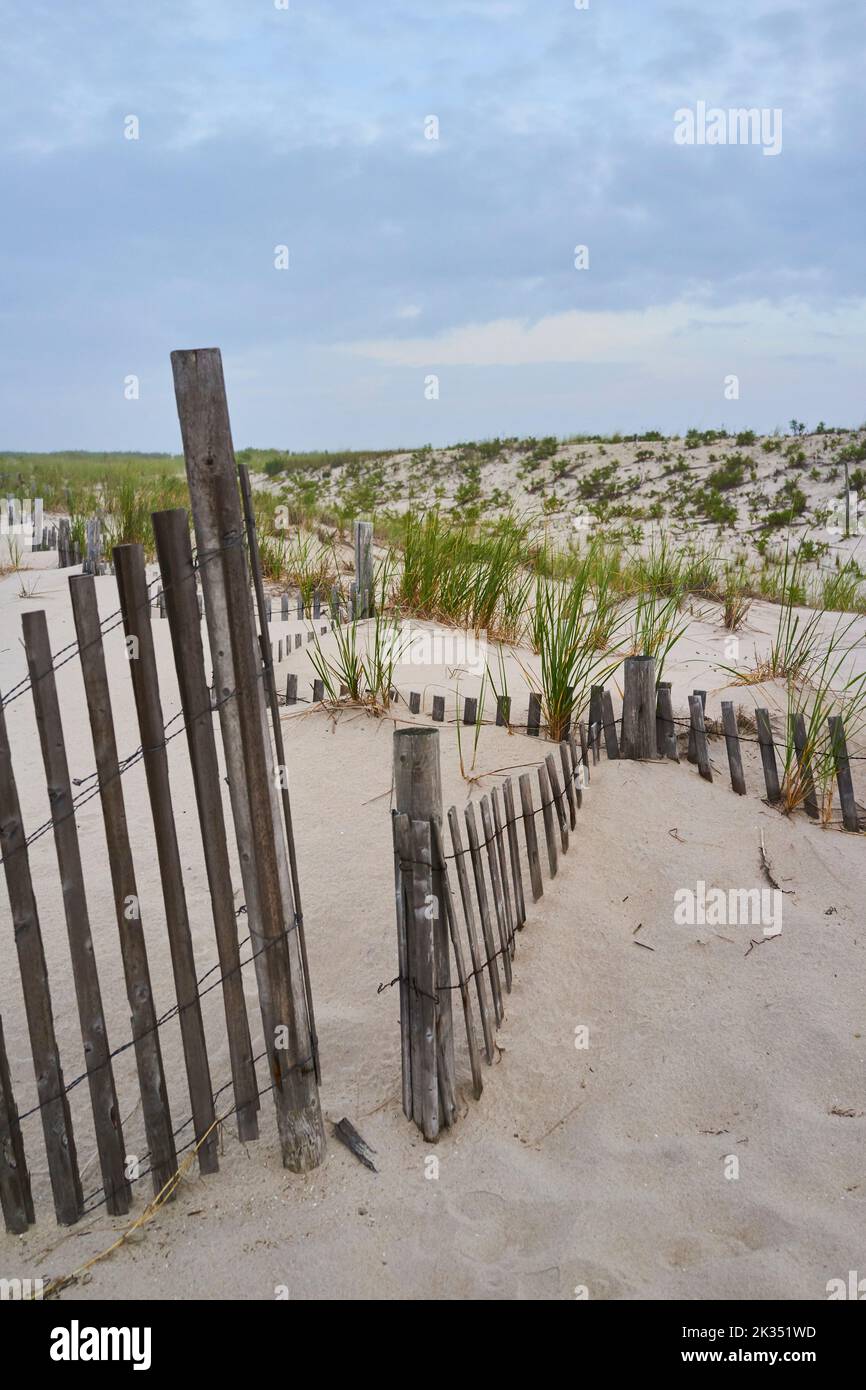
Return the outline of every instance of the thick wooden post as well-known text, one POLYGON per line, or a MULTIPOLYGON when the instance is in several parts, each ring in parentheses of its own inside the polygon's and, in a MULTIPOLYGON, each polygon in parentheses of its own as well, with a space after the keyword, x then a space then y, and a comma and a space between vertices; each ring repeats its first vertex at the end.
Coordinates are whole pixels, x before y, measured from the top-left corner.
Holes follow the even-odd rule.
MULTIPOLYGON (((423 856, 431 875, 429 891, 432 895, 432 920, 408 913, 410 962, 418 955, 410 934, 420 929, 432 934, 435 981, 437 1046, 438 1060, 437 1070, 444 1123, 451 1124, 457 1114, 454 1099, 454 1061, 449 934, 443 899, 444 889, 441 870, 431 857, 423 856)), ((442 796, 438 730, 415 726, 395 731, 393 738, 393 774, 396 812, 414 822, 427 821, 442 825, 442 796)), ((410 1011, 418 1007, 418 999, 410 994, 410 1011)))
POLYGON ((623 759, 655 759, 658 755, 658 744, 656 732, 656 704, 655 657, 647 655, 626 657, 624 664, 624 687, 620 755, 623 759))
POLYGON ((154 513, 152 518, 191 765, 219 960, 235 1103, 237 1108, 238 1136, 243 1142, 258 1138, 258 1091, 240 962, 237 921, 222 802, 222 784, 217 757, 197 603, 196 584, 186 509, 177 509, 154 513))
POLYGON ((59 1224, 73 1225, 81 1215, 83 1203, 72 1124, 54 1025, 47 968, 11 756, 3 706, 0 701, 0 841, 23 992, 55 1210, 59 1224))
MULTIPOLYGON (((124 629, 130 648, 130 668, 157 851, 182 1038, 196 1140, 203 1140, 215 1119, 208 1054, 202 1018, 195 963, 170 786, 164 724, 151 626, 143 550, 140 545, 119 545, 113 551, 124 629)), ((214 1129, 198 1151, 199 1167, 204 1174, 218 1169, 218 1135, 214 1129)))
POLYGON ((356 520, 353 527, 355 566, 355 579, 358 609, 357 616, 362 617, 372 616, 375 602, 373 574, 373 526, 371 522, 356 520))
POLYGON ((22 621, 25 648, 51 812, 71 961, 97 1146, 107 1209, 112 1216, 128 1213, 132 1193, 125 1172, 125 1150, 108 1037, 94 952, 66 751, 45 612, 40 610, 23 614, 22 621))
POLYGON ((243 528, 220 352, 216 349, 173 352, 172 361, 205 605, 224 751, 250 931, 253 942, 263 1026, 284 1166, 302 1172, 318 1165, 324 1156, 325 1140, 313 1055, 288 862, 280 819, 278 792, 268 731, 259 654, 255 642, 248 571, 243 550, 243 528))
POLYGON ((14 1096, 3 1032, 2 1017, 0 1017, 0 1199, 6 1230, 12 1234, 24 1234, 35 1220, 30 1181, 14 1096))
POLYGON ((146 1138, 149 1150, 154 1193, 159 1194, 178 1168, 144 932, 129 836, 94 580, 89 576, 69 576, 69 586, 95 757, 102 813, 107 844, 117 927, 128 999, 146 1138))

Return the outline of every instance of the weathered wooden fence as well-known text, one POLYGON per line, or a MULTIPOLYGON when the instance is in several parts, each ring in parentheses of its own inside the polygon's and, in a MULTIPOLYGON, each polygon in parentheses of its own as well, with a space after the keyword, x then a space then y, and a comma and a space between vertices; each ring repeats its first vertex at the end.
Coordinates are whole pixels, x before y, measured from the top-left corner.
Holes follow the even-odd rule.
MULTIPOLYGON (((77 643, 62 659, 80 661, 96 765, 85 795, 73 793, 45 612, 29 612, 22 619, 28 677, 0 700, 0 842, 34 1069, 54 1206, 58 1222, 72 1225, 86 1209, 67 1093, 83 1078, 88 1084, 105 1204, 112 1215, 129 1211, 131 1187, 113 1068, 115 1055, 133 1045, 154 1193, 163 1193, 179 1168, 176 1135, 190 1123, 201 1172, 218 1167, 216 1095, 204 1029, 166 748, 169 740, 185 730, 209 890, 219 974, 207 989, 221 983, 238 1135, 247 1140, 258 1137, 259 1090, 241 976, 242 964, 255 964, 266 1056, 284 1165, 298 1172, 316 1165, 324 1154, 324 1132, 318 1093, 319 1061, 282 744, 274 748, 268 714, 276 709, 268 628, 256 631, 247 554, 258 577, 255 531, 244 526, 218 350, 172 354, 197 550, 193 555, 186 511, 154 513, 163 614, 170 628, 183 722, 170 735, 164 719, 151 625, 153 601, 140 545, 116 546, 113 559, 140 738, 137 754, 120 761, 102 638, 111 618, 100 622, 94 585, 101 563, 94 529, 88 574, 69 576, 77 643), (94 950, 75 812, 81 800, 99 792, 133 1037, 111 1050, 94 950), (64 1081, 37 903, 27 845, 48 828, 53 829, 85 1063, 83 1076, 64 1081), (140 758, 144 765, 174 982, 175 1005, 160 1018, 154 999, 122 782, 123 773, 140 758), (4 707, 28 693, 34 702, 52 820, 27 837, 22 820, 4 707), (178 1017, 192 1115, 177 1128, 170 1112, 160 1041, 160 1029, 178 1017), (252 955, 242 963, 213 715, 219 723, 252 955), (196 587, 201 578, 214 690, 208 688, 196 587)), ((0 1198, 7 1229, 20 1233, 35 1219, 27 1163, 0 1019, 0 1198)))
POLYGON ((551 878, 558 874, 560 855, 568 851, 589 780, 589 737, 582 726, 580 752, 571 733, 537 766, 535 778, 528 771, 518 777, 519 810, 511 777, 479 800, 480 829, 473 801, 461 816, 453 805, 447 811, 448 851, 443 813, 439 759, 439 730, 415 724, 394 732, 394 809, 392 813, 400 1007, 403 1111, 432 1141, 458 1117, 454 1042, 454 994, 459 994, 467 1040, 473 1093, 477 1099, 483 1088, 482 1057, 491 1065, 495 1056, 495 1032, 505 1016, 505 996, 511 992, 518 935, 527 924, 527 889, 524 884, 520 839, 524 838, 529 894, 534 904, 544 895, 544 862, 551 878), (539 815, 546 855, 539 849, 539 815))

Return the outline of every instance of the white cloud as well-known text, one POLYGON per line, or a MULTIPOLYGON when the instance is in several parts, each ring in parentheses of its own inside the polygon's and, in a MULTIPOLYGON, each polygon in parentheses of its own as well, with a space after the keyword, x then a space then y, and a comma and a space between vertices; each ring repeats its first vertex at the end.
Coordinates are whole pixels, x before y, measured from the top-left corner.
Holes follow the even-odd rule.
POLYGON ((668 362, 691 359, 696 350, 714 357, 724 352, 735 357, 790 353, 793 344, 802 353, 826 346, 826 335, 841 334, 840 345, 847 354, 862 353, 866 332, 865 301, 853 301, 838 310, 817 310, 795 300, 778 306, 762 301, 736 303, 723 309, 710 308, 700 302, 683 300, 638 311, 569 311, 544 317, 535 322, 518 318, 503 318, 488 322, 467 324, 426 337, 362 340, 338 345, 339 350, 394 366, 524 366, 551 363, 606 363, 625 362, 655 366, 662 353, 668 362))

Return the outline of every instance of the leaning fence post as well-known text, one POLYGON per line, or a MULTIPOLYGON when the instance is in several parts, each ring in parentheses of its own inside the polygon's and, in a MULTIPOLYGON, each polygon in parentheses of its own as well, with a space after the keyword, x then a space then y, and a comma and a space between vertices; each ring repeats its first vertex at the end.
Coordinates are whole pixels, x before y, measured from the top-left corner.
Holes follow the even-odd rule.
POLYGON ((0 1017, 0 1199, 6 1230, 11 1234, 24 1234, 35 1220, 30 1181, 3 1035, 2 1017, 0 1017))
POLYGON ((695 752, 695 758, 701 776, 708 781, 713 781, 704 717, 704 708, 699 691, 688 697, 691 721, 691 733, 693 737, 695 752))
POLYGON ((743 768, 738 728, 733 703, 729 701, 721 701, 723 724, 732 788, 735 793, 741 795, 746 795, 746 786, 743 768))
POLYGON ((303 1172, 322 1162, 325 1140, 305 999, 295 915, 261 680, 260 654, 255 641, 235 460, 219 349, 172 352, 172 364, 202 581, 224 748, 250 932, 260 945, 254 955, 267 1054, 284 1166, 303 1172))
POLYGON ((656 714, 655 659, 652 655, 638 655, 625 658, 620 756, 625 759, 650 759, 658 756, 656 728, 656 714))
MULTIPOLYGON (((692 722, 689 729, 687 751, 687 760, 694 765, 698 760, 697 755, 694 724, 692 722)), ((700 699, 702 711, 705 713, 707 691, 695 690, 692 694, 700 699)))
POLYGON ((854 794, 843 720, 841 716, 831 716, 828 720, 832 751, 842 812, 844 829, 855 832, 860 830, 860 821, 854 794))
MULTIPOLYGON (((421 866, 414 862, 409 875, 414 895, 413 907, 406 916, 409 939, 407 943, 410 971, 414 960, 425 959, 425 945, 418 940, 418 934, 432 935, 432 988, 427 990, 434 996, 435 1055, 434 1068, 445 1125, 451 1125, 456 1117, 455 1078, 455 1044, 450 993, 450 955, 448 925, 443 898, 442 870, 433 862, 430 820, 442 825, 442 775, 439 769, 439 733, 433 727, 414 727, 397 729, 393 735, 393 783, 396 813, 409 819, 414 857, 420 852, 421 866), (417 896, 424 879, 428 877, 430 901, 425 902, 421 893, 421 912, 418 916, 417 896), (428 822, 427 837, 417 827, 428 822)), ((410 1020, 416 1020, 418 1008, 426 1018, 430 1001, 409 987, 410 1020)), ((426 1080, 418 1098, 413 1074, 413 1115, 418 1123, 417 1105, 424 1103, 426 1080)), ((425 1129, 425 1138, 436 1138, 425 1129)))

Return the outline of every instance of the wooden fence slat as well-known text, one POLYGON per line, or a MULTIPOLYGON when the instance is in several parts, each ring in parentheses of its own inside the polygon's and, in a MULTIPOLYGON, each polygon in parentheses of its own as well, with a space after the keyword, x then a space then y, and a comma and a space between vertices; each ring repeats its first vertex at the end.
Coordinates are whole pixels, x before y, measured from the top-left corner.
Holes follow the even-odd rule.
POLYGON ((35 1220, 30 1181, 5 1045, 2 1020, 0 1015, 0 1201, 6 1230, 11 1234, 24 1234, 35 1220))
POLYGON ((511 944, 499 867, 498 854, 491 811, 488 796, 481 797, 480 807, 488 860, 490 879, 507 992, 511 992, 512 984, 511 944))
POLYGON ((746 785, 743 767, 739 734, 733 702, 729 701, 721 701, 721 707, 723 724, 732 788, 735 793, 741 795, 746 795, 746 785))
POLYGON ((532 785, 529 773, 523 773, 518 778, 528 859, 533 900, 536 901, 542 897, 544 892, 539 853, 537 832, 534 815, 532 785))
POLYGON ((696 693, 688 697, 689 703, 692 733, 695 751, 695 760, 698 766, 700 774, 705 780, 712 782, 713 778, 704 719, 704 709, 700 694, 696 693))
POLYGON ((553 794, 546 765, 542 762, 537 770, 545 835, 547 845, 549 869, 551 878, 556 877, 558 870, 558 859, 554 821, 553 794))
POLYGON ((591 685, 589 702, 588 721, 590 728, 595 725, 601 726, 603 722, 603 706, 602 702, 603 694, 603 687, 599 685, 591 685))
POLYGON ((861 828, 857 805, 854 793, 843 720, 841 716, 831 716, 828 721, 832 751, 835 765, 837 784, 842 812, 844 828, 848 831, 855 832, 861 828))
POLYGON ((130 1210, 131 1190, 125 1171, 125 1148, 108 1035, 93 945, 69 771, 45 611, 39 610, 23 614, 22 625, 25 651, 49 799, 72 971, 99 1160, 108 1213, 121 1216, 130 1210))
POLYGON ((555 759, 551 752, 544 758, 552 793, 554 806, 559 826, 562 852, 567 852, 569 844, 569 832, 562 791, 559 780, 555 759))
POLYGON ((451 888, 441 828, 439 822, 433 818, 431 826, 433 849, 442 878, 443 897, 457 973, 465 1024, 473 1083, 473 1094, 477 1100, 483 1091, 483 1082, 464 957, 462 944, 459 933, 459 922, 451 888))
POLYGON ((402 1101, 404 1115, 411 1120, 413 1116, 412 1067, 412 1038, 409 975, 407 909, 397 824, 398 813, 392 810, 392 832, 394 852, 396 914, 397 922, 399 993, 400 1006, 402 1101))
POLYGON ((572 776, 571 781, 575 802, 576 810, 581 810, 583 801, 583 786, 588 779, 588 771, 583 763, 582 756, 578 751, 573 728, 571 728, 568 737, 568 744, 570 748, 572 776))
POLYGON ((74 1224, 82 1214, 83 1195, 79 1176, 74 1136, 54 1025, 47 968, 11 756, 4 709, 0 701, 0 841, 17 952, 51 1184, 57 1221, 64 1226, 74 1224))
POLYGON ((239 1139, 245 1142, 258 1138, 258 1091, 240 961, 237 921, 222 798, 222 788, 205 670, 203 644, 197 609, 195 578, 187 510, 175 509, 153 513, 152 518, 157 554, 164 583, 170 634, 186 733, 222 982, 222 990, 239 1139))
POLYGON ((676 730, 673 713, 671 683, 663 682, 658 685, 656 700, 656 742, 658 755, 679 763, 679 755, 676 730))
POLYGON ((445 701, 444 696, 434 696, 432 703, 432 717, 435 722, 443 722, 445 717, 445 701))
POLYGON ((146 946, 126 814, 94 580, 87 576, 69 576, 69 587, 94 751, 116 917, 131 1022, 142 1107, 154 1192, 159 1194, 178 1168, 146 946))
POLYGON ((486 1060, 492 1064, 494 1057, 493 1024, 491 1020, 484 969, 484 955, 480 948, 476 931, 474 912, 468 875, 456 808, 450 807, 447 813, 461 898, 466 926, 473 972, 485 1046, 486 1060))
MULTIPOLYGON (((698 750, 695 743, 695 730, 694 725, 689 720, 688 737, 688 750, 685 756, 690 764, 698 762, 698 750)), ((701 704, 701 709, 706 711, 706 691, 692 691, 692 695, 697 695, 701 704)))
POLYGON ((575 775, 575 768, 573 764, 573 735, 571 743, 562 740, 559 745, 565 795, 568 803, 570 829, 574 830, 576 826, 576 813, 575 794, 576 788, 574 779, 575 775))
POLYGON ((465 819, 470 856, 472 864, 486 956, 486 960, 491 980, 491 990, 497 1024, 501 1022, 504 1014, 497 950, 494 937, 488 896, 484 874, 473 804, 470 802, 465 809, 465 819))
POLYGON ((528 736, 538 737, 540 732, 541 714, 541 703, 540 696, 534 692, 530 692, 526 732, 528 736))
POLYGON ((152 633, 147 616, 148 598, 143 550, 140 545, 118 545, 113 550, 125 635, 136 643, 129 663, 135 700, 158 859, 196 1141, 205 1139, 197 1154, 201 1173, 214 1172, 218 1167, 218 1136, 215 1129, 204 1139, 215 1119, 207 1045, 203 1026, 194 955, 172 801, 163 717, 152 633))
POLYGON ((521 929, 526 920, 526 913, 520 857, 518 832, 512 780, 507 777, 503 783, 503 797, 514 898, 516 926, 521 929))
POLYGON ((511 699, 508 695, 497 696, 496 703, 496 725, 502 727, 510 726, 511 699))
POLYGON ((420 692, 416 692, 410 692, 409 707, 411 713, 420 713, 421 697, 420 692))
POLYGON ((477 711, 478 703, 477 698, 470 697, 466 697, 464 704, 463 725, 475 725, 477 718, 477 711))
POLYGON ((757 730, 768 801, 773 802, 780 800, 781 794, 774 742, 768 710, 764 709, 756 709, 757 730))
POLYGON ((819 809, 815 790, 810 753, 807 747, 808 739, 804 713, 798 712, 791 715, 791 730, 800 780, 803 792, 803 803, 808 815, 816 820, 819 816, 819 809))
POLYGON ((605 689, 602 694, 603 725, 607 758, 613 760, 620 758, 620 752, 616 728, 612 699, 610 692, 605 689))
POLYGON ((357 616, 365 618, 373 615, 374 603, 373 548, 373 523, 361 520, 355 520, 353 526, 355 569, 355 579, 358 604, 357 616))
POLYGON ((589 746, 587 734, 586 722, 580 721, 579 726, 579 733, 581 749, 581 759, 584 770, 584 778, 588 784, 590 777, 589 746))
POLYGON ((512 901, 512 895, 509 886, 509 869, 498 788, 492 787, 490 798, 499 868, 500 880, 503 893, 507 934, 511 958, 514 958, 516 947, 516 911, 512 901))

